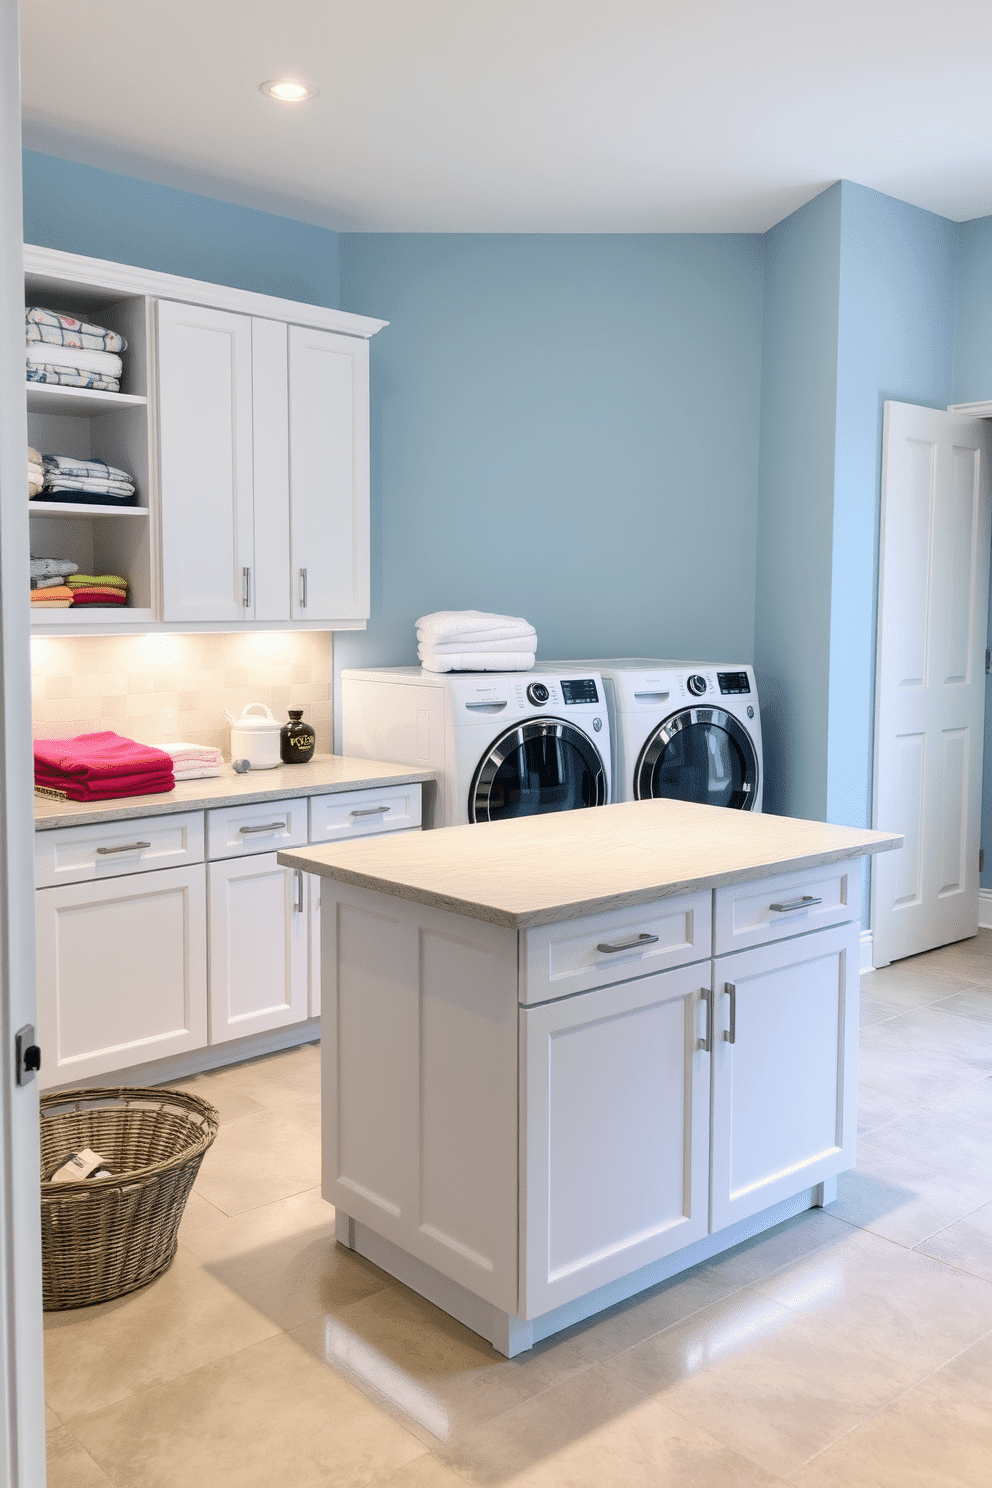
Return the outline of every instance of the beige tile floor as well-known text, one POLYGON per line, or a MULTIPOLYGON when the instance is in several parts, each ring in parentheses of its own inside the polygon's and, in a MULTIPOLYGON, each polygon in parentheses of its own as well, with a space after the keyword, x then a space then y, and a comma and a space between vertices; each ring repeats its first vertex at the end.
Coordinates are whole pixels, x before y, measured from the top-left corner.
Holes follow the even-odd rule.
POLYGON ((795 1219, 511 1361, 368 1263, 334 1246, 331 1209, 319 1197, 319 1055, 312 1045, 189 1082, 220 1108, 222 1125, 186 1210, 177 1261, 159 1282, 117 1303, 45 1317, 50 1488, 358 1488, 465 1488, 465 1484, 597 1488, 742 1488, 786 1482, 800 1488, 985 1488, 992 1480, 992 931, 863 977, 862 1136, 858 1169, 841 1179, 837 1204, 795 1219))

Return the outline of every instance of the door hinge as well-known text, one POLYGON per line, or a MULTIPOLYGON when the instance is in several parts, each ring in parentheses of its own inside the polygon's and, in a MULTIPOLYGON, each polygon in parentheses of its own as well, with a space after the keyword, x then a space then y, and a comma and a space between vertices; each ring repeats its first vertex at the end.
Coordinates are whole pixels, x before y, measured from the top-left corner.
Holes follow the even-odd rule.
POLYGON ((983 849, 980 849, 979 854, 979 871, 982 872, 984 867, 984 853, 983 849))
POLYGON ((987 675, 992 667, 989 662, 992 662, 992 652, 988 649, 986 649, 985 656, 985 670, 987 675))
POLYGON ((17 1085, 26 1085, 41 1068, 41 1052, 35 1041, 35 1028, 30 1025, 26 1025, 15 1033, 15 1076, 17 1085))

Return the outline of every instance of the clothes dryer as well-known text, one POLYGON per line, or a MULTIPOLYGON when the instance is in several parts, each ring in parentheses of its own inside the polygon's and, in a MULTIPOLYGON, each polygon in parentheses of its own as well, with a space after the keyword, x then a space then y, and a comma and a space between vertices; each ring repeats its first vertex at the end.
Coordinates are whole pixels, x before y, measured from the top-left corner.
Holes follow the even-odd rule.
POLYGON ((437 827, 606 805, 611 799, 610 733, 602 678, 594 668, 572 667, 561 677, 552 671, 499 673, 430 673, 416 666, 372 670, 348 669, 342 672, 342 748, 345 755, 422 765, 437 772, 438 782, 432 805, 425 807, 425 825, 437 827))
POLYGON ((744 810, 761 811, 763 794, 763 765, 760 714, 753 668, 743 663, 718 664, 636 658, 621 658, 552 663, 558 672, 596 668, 602 676, 609 712, 613 766, 613 800, 624 801, 665 797, 744 810))

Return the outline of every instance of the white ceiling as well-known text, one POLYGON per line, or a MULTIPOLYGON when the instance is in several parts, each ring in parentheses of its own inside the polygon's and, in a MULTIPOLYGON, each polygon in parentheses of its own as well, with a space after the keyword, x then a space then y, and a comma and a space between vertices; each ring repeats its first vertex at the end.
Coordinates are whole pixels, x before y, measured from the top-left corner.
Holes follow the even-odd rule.
POLYGON ((396 231, 639 232, 764 230, 842 176, 958 220, 992 214, 989 60, 992 55, 992 4, 985 0, 522 0, 40 0, 21 0, 25 144, 55 154, 341 229, 396 231), (285 75, 313 83, 320 95, 304 105, 277 104, 257 91, 260 82, 285 75))

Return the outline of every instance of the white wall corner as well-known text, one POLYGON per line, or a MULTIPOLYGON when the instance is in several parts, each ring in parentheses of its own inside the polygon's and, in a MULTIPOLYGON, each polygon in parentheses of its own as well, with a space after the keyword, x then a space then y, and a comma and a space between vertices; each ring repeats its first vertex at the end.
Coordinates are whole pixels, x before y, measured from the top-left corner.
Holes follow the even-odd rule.
MULTIPOLYGON (((860 936, 860 973, 873 970, 872 953, 872 930, 862 930, 860 936)), ((992 901, 992 893, 990 893, 990 901, 992 901)), ((992 909, 992 902, 989 907, 992 909)))
POLYGON ((979 893, 979 912, 978 923, 980 928, 992 928, 992 889, 980 888, 979 893))

